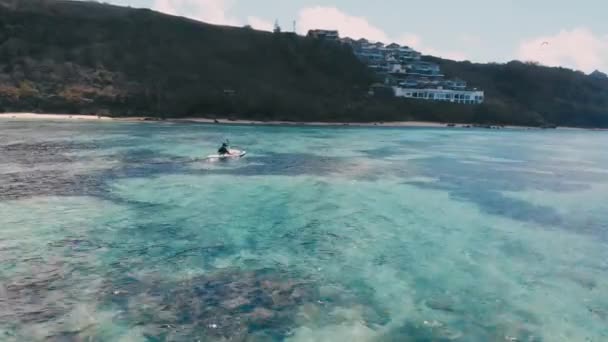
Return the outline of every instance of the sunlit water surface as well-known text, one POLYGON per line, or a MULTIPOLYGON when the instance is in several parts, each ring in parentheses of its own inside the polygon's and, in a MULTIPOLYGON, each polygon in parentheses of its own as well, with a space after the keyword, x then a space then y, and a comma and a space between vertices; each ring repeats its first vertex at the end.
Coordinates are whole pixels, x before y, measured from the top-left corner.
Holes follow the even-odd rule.
POLYGON ((607 341, 608 337, 608 133, 587 131, 254 127, 171 124, 32 122, 0 121, 0 341, 578 341, 607 341), (214 152, 224 137, 249 150, 246 159, 211 163, 202 158, 214 152))

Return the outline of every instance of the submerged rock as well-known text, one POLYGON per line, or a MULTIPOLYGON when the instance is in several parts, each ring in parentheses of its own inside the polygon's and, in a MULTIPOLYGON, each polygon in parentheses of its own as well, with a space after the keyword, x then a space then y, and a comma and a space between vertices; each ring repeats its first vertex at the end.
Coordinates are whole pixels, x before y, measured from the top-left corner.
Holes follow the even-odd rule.
POLYGON ((274 311, 264 308, 256 308, 255 310, 248 315, 248 321, 257 325, 265 325, 269 323, 271 323, 272 319, 276 317, 277 315, 274 311))
POLYGON ((147 281, 131 282, 124 288, 113 286, 112 291, 128 294, 128 303, 118 302, 110 297, 104 299, 123 306, 126 311, 124 317, 130 321, 145 323, 147 336, 158 338, 167 334, 166 329, 178 331, 185 336, 205 336, 211 339, 239 340, 261 329, 272 335, 283 336, 294 327, 299 308, 305 303, 313 303, 319 299, 318 292, 310 283, 301 279, 292 279, 284 272, 268 271, 245 272, 238 270, 231 270, 198 277, 178 283, 157 281, 147 281), (161 329, 157 327, 175 327, 161 329))
POLYGON ((457 312, 456 305, 453 299, 446 297, 438 297, 436 298, 432 298, 425 301, 425 305, 429 308, 435 310, 453 313, 457 312))
POLYGON ((608 310, 598 307, 588 307, 589 312, 593 313, 595 316, 603 320, 608 321, 608 310))
POLYGON ((43 323, 57 318, 63 315, 69 311, 69 307, 65 304, 66 294, 57 289, 57 284, 65 279, 65 274, 62 263, 39 264, 31 265, 32 272, 15 277, 9 280, 6 285, 0 285, 0 318, 6 322, 19 322, 23 324, 43 323))
POLYGON ((570 272, 565 275, 567 279, 569 279, 584 288, 588 290, 592 290, 596 288, 597 286, 597 282, 591 273, 578 272, 574 271, 575 272, 570 272))
POLYGON ((444 338, 451 341, 460 339, 463 337, 463 333, 460 331, 445 327, 441 327, 439 328, 438 329, 438 335, 442 338, 444 338))
POLYGON ((250 304, 250 300, 246 298, 242 297, 236 297, 238 298, 229 299, 221 303, 222 307, 229 310, 233 310, 246 305, 250 304))

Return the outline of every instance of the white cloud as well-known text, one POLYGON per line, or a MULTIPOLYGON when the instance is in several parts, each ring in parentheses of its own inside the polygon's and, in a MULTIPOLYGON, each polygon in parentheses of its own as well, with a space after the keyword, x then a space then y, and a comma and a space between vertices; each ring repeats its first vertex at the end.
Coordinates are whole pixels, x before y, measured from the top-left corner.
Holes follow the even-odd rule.
MULTIPOLYGON (((394 42, 407 45, 420 51, 425 54, 429 54, 457 60, 465 60, 467 55, 458 51, 443 51, 424 45, 420 36, 410 33, 404 33, 397 37, 391 37, 385 31, 369 22, 365 17, 351 15, 342 11, 335 7, 316 6, 299 10, 297 24, 299 33, 304 34, 311 29, 335 29, 340 31, 341 36, 346 36, 357 39, 364 38, 373 41, 379 41, 387 43, 394 42)), ((233 0, 155 0, 153 8, 164 13, 183 16, 213 24, 240 26, 244 23, 228 14, 233 5, 233 0)), ((273 25, 270 21, 254 16, 248 16, 246 22, 254 28, 259 30, 272 31, 273 25)))
POLYGON ((257 30, 268 31, 273 31, 274 27, 274 24, 269 21, 266 20, 258 17, 253 16, 249 16, 247 19, 248 24, 257 30))
POLYGON ((466 54, 458 51, 444 51, 427 46, 423 42, 422 38, 418 35, 410 33, 404 33, 396 37, 392 37, 384 31, 371 23, 364 17, 353 16, 334 7, 315 6, 313 7, 302 9, 299 13, 298 27, 301 34, 305 34, 309 29, 335 29, 339 31, 341 36, 348 37, 356 39, 363 38, 373 41, 380 41, 388 44, 394 42, 409 46, 420 51, 425 54, 429 54, 457 60, 463 60, 467 59, 466 54))
POLYGON ((228 0, 155 0, 153 9, 169 14, 183 16, 209 23, 213 24, 237 26, 240 25, 239 20, 229 16, 227 13, 232 6, 232 1, 228 0))
POLYGON ((535 61, 548 66, 564 66, 588 72, 598 69, 603 70, 608 70, 608 36, 601 37, 596 35, 588 29, 584 28, 576 28, 572 30, 563 30, 552 36, 546 36, 530 39, 525 41, 520 44, 518 52, 518 58, 527 61, 535 61))
POLYGON ((340 31, 341 36, 347 36, 355 39, 364 38, 374 41, 379 41, 388 42, 389 38, 384 31, 373 25, 364 17, 353 16, 343 12, 334 7, 314 6, 316 7, 305 8, 300 11, 297 21, 299 32, 304 34, 311 29, 334 29, 340 31))

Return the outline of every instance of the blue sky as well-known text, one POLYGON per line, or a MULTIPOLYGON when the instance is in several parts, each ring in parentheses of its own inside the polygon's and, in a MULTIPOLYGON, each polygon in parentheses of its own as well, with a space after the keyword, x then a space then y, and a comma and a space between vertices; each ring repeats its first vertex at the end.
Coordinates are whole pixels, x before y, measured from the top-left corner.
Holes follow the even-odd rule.
POLYGON ((152 8, 161 11, 219 24, 240 25, 250 24, 258 29, 270 29, 277 18, 285 30, 291 29, 293 19, 297 22, 298 32, 304 32, 310 28, 335 28, 340 30, 342 35, 361 36, 375 40, 394 41, 415 47, 425 53, 456 59, 465 59, 482 62, 501 62, 516 59, 536 61, 548 65, 559 65, 590 72, 597 68, 608 72, 608 0, 553 1, 549 0, 504 0, 491 2, 486 0, 437 0, 433 1, 387 0, 380 1, 348 0, 123 0, 105 0, 115 4, 152 8))

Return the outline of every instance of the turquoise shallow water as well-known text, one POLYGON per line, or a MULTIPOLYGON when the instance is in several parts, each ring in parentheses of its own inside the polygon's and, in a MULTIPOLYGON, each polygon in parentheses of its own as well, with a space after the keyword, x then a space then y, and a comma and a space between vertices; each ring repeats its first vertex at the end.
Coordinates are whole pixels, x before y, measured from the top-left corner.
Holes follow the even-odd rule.
POLYGON ((0 341, 467 341, 608 341, 608 233, 608 134, 602 132, 570 131, 252 127, 167 124, 23 122, 2 121, 0 131, 0 341), (247 158, 236 161, 210 163, 200 158, 213 152, 224 137, 249 150, 247 158))

